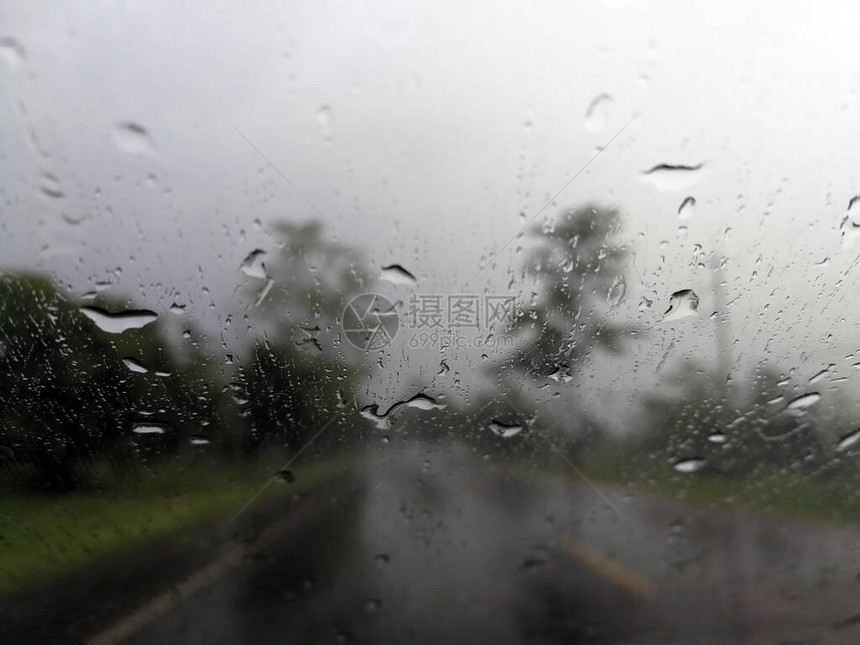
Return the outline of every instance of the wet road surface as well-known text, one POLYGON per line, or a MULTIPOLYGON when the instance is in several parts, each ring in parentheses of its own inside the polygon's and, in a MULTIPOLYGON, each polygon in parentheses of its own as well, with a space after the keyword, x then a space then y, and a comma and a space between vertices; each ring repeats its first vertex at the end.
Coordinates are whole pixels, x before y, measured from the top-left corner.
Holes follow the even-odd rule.
POLYGON ((271 643, 851 643, 860 642, 860 533, 851 529, 786 521, 689 505, 603 487, 599 493, 579 481, 518 469, 515 474, 487 464, 464 448, 414 444, 400 448, 392 443, 335 487, 323 487, 270 513, 265 525, 246 524, 230 549, 84 640, 94 643, 271 643))

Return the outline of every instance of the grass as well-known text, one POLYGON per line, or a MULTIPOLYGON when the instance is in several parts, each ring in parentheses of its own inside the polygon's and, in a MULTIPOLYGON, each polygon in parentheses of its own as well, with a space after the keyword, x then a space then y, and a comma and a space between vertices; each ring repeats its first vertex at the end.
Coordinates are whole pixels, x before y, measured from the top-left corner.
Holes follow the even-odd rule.
MULTIPOLYGON (((171 462, 154 472, 123 480, 103 481, 99 489, 60 495, 17 495, 0 499, 0 595, 9 595, 46 582, 53 578, 85 568, 106 557, 143 548, 154 541, 225 517, 239 509, 284 461, 270 458, 251 464, 212 461, 187 463, 171 462)), ((298 465, 294 470, 296 480, 288 486, 272 485, 266 490, 265 497, 290 494, 307 489, 342 472, 355 458, 328 457, 298 465)))
MULTIPOLYGON (((709 505, 798 520, 818 520, 843 525, 860 525, 860 477, 849 474, 823 476, 800 472, 796 473, 775 471, 742 477, 720 476, 703 471, 689 474, 677 473, 670 465, 644 464, 623 464, 610 460, 585 458, 577 461, 581 471, 594 482, 612 486, 621 486, 632 492, 640 492, 699 505, 709 505)), ((547 473, 579 481, 580 477, 564 464, 555 464, 547 469, 547 473)))

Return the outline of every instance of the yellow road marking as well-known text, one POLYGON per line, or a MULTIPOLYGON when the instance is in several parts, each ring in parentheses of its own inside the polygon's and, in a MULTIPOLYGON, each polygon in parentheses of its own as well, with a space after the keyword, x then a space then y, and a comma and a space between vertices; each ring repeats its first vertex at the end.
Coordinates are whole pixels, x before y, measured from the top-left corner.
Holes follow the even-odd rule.
POLYGON ((590 549, 576 540, 568 539, 561 542, 561 549, 565 554, 590 568, 597 573, 617 586, 634 595, 645 598, 652 598, 656 592, 654 585, 646 579, 617 562, 597 552, 590 549))

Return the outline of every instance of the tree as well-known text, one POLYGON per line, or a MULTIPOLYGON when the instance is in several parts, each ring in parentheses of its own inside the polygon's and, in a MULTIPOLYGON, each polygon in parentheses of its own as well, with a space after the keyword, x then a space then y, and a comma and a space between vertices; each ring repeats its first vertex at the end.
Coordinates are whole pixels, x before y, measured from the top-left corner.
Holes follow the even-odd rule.
POLYGON ((98 454, 121 451, 122 438, 129 428, 133 412, 131 373, 116 357, 110 342, 94 331, 94 324, 82 315, 74 304, 46 278, 37 274, 0 274, 0 442, 5 446, 6 470, 33 483, 57 490, 69 490, 82 484, 86 467, 98 454))
POLYGON ((577 366, 590 352, 599 347, 615 352, 620 350, 620 340, 628 328, 607 321, 607 312, 622 300, 627 287, 624 277, 626 248, 614 241, 622 228, 619 210, 589 204, 578 208, 566 210, 551 224, 532 227, 528 234, 534 245, 527 254, 525 274, 533 280, 534 300, 518 310, 512 330, 522 341, 511 358, 513 368, 532 377, 548 377, 555 374, 560 380, 575 376, 577 366))
MULTIPOLYGON (((516 410, 526 417, 520 422, 533 421, 537 415, 536 388, 550 379, 563 383, 574 381, 586 356, 598 349, 620 352, 622 337, 631 330, 609 320, 612 309, 623 300, 626 289, 624 274, 627 249, 616 241, 621 229, 621 214, 617 209, 588 204, 562 211, 556 219, 544 224, 532 226, 527 233, 529 244, 523 269, 525 284, 522 291, 531 294, 531 299, 518 307, 509 331, 515 338, 514 349, 492 370, 500 390, 516 410)), ((564 414, 567 425, 572 420, 575 410, 569 401, 564 414)), ((487 408, 487 401, 482 399, 475 402, 475 409, 487 408)), ((588 415, 578 410, 578 416, 584 420, 588 415)))
MULTIPOLYGON (((0 456, 5 478, 53 490, 69 490, 88 484, 89 468, 98 460, 106 461, 123 473, 145 458, 171 454, 187 445, 192 435, 211 436, 218 421, 218 402, 222 398, 213 367, 196 352, 182 362, 164 334, 159 321, 119 333, 108 333, 81 312, 81 308, 44 276, 25 273, 0 273, 0 446, 0 456)), ((126 302, 99 296, 89 304, 111 312, 127 310, 126 302)))
POLYGON ((283 222, 276 225, 278 251, 272 254, 257 252, 261 271, 253 271, 263 282, 248 296, 249 308, 258 319, 264 336, 254 341, 249 360, 241 367, 236 386, 250 424, 244 443, 245 452, 250 452, 271 441, 299 449, 341 407, 353 399, 352 392, 364 372, 343 351, 339 321, 344 308, 351 298, 362 293, 369 280, 357 252, 348 246, 325 239, 320 225, 316 222, 296 223, 283 222))

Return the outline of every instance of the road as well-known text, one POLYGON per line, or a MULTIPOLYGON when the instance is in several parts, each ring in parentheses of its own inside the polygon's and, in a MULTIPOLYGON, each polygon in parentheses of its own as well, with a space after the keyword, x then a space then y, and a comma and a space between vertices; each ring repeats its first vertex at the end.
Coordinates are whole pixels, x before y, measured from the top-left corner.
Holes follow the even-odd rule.
POLYGON ((147 599, 91 636, 89 643, 100 644, 120 640, 138 645, 172 643, 784 643, 860 643, 860 534, 854 530, 823 525, 779 521, 748 514, 694 506, 607 488, 598 491, 569 479, 519 471, 514 475, 489 465, 463 448, 393 442, 383 448, 344 484, 291 502, 265 526, 245 527, 243 538, 216 560, 183 577, 183 582, 147 599))

